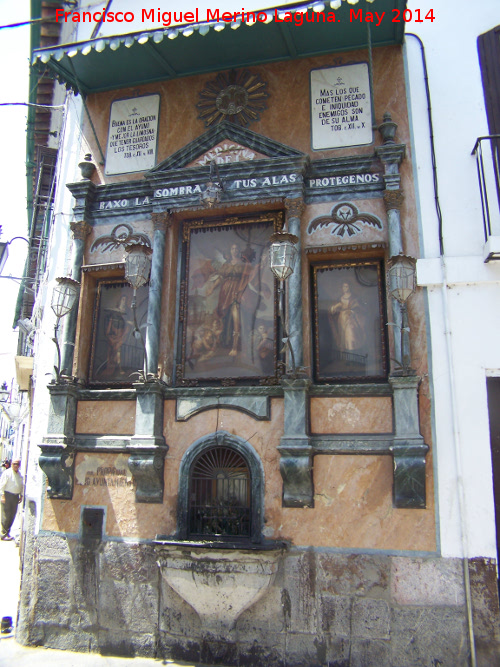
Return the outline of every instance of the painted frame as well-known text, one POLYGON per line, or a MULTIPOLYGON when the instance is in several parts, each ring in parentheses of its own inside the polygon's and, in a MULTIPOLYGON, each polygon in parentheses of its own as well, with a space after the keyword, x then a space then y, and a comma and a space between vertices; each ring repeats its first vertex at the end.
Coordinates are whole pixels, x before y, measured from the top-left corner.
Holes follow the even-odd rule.
POLYGON ((177 383, 181 385, 214 384, 233 385, 239 382, 247 384, 277 384, 278 349, 277 296, 276 282, 269 266, 268 254, 271 235, 283 226, 283 212, 272 212, 257 217, 220 219, 211 221, 196 220, 184 222, 182 239, 183 273, 181 285, 180 319, 181 323, 180 362, 177 368, 177 383))
POLYGON ((331 262, 313 265, 313 293, 314 369, 316 382, 336 382, 341 381, 354 382, 381 381, 386 379, 388 370, 386 338, 383 275, 381 262, 376 260, 331 262))
MULTIPOLYGON (((129 385, 137 380, 136 372, 143 367, 144 349, 141 337, 134 337, 134 320, 131 306, 133 295, 133 288, 123 279, 98 280, 96 291, 92 331, 92 340, 89 373, 89 383, 95 385, 129 385)), ((145 286, 137 289, 136 312, 138 325, 145 341, 146 337, 149 287, 145 286)))

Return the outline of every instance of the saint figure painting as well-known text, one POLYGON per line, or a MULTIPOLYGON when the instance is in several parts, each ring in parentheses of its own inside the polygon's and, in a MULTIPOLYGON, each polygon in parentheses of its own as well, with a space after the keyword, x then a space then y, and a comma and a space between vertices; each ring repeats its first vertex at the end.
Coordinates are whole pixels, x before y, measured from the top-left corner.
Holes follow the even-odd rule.
POLYGON ((380 261, 356 261, 348 263, 331 263, 313 266, 314 308, 315 373, 317 380, 327 381, 346 380, 375 380, 384 378, 386 373, 385 337, 380 261))

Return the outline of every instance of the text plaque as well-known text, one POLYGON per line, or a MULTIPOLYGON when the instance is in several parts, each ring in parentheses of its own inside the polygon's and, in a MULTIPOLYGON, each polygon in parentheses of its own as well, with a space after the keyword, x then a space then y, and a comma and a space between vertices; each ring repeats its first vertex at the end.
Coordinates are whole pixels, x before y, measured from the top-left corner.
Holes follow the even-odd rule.
POLYGON ((108 136, 105 175, 121 174, 149 170, 155 165, 158 133, 158 125, 160 98, 159 93, 145 96, 116 101, 112 103, 111 107, 108 136))
POLYGON ((312 150, 328 149, 368 144, 372 142, 372 121, 369 72, 367 62, 351 65, 318 69, 310 71, 312 150))

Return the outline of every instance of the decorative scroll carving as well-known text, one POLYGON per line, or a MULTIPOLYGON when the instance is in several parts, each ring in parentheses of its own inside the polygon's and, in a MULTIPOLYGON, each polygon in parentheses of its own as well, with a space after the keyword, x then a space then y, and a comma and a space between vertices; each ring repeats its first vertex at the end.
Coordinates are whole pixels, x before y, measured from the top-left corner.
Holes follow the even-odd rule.
POLYGON ((130 455, 128 461, 128 466, 136 485, 136 491, 135 498, 137 503, 162 503, 163 499, 164 462, 164 458, 166 451, 151 450, 147 451, 136 452, 130 455))
POLYGON ((40 444, 41 452, 39 459, 39 466, 47 477, 48 481, 47 493, 50 498, 71 500, 73 493, 74 459, 74 453, 72 449, 59 445, 50 445, 40 444))
POLYGON ((398 210, 400 209, 403 203, 404 199, 404 195, 402 191, 398 189, 399 190, 384 190, 384 203, 387 211, 395 209, 398 210))
POLYGON ((151 215, 152 223, 153 221, 154 230, 167 231, 172 225, 174 221, 172 215, 167 211, 162 212, 153 212, 151 215))
POLYGON ((70 228, 72 233, 75 240, 80 240, 84 241, 91 232, 93 228, 89 224, 82 220, 83 221, 74 221, 70 223, 70 228))
POLYGON ((309 223, 307 231, 309 235, 313 234, 316 230, 332 225, 331 234, 342 237, 346 234, 350 237, 361 232, 361 224, 370 226, 382 230, 383 225, 380 219, 376 216, 366 212, 362 212, 353 204, 349 202, 342 202, 333 207, 330 215, 317 217, 309 223))
POLYGON ((395 438, 393 449, 394 472, 393 481, 393 498, 394 506, 398 508, 419 509, 426 509, 426 490, 425 486, 426 476, 426 455, 429 448, 421 438, 407 441, 395 438))
POLYGON ((281 457, 280 460, 280 471, 283 481, 283 500, 282 502, 284 507, 313 507, 314 503, 314 492, 312 476, 312 450, 309 446, 301 447, 294 446, 288 447, 281 445, 279 449, 281 457))
POLYGON ((138 232, 134 232, 133 228, 128 224, 124 223, 120 223, 112 229, 111 234, 100 236, 94 241, 90 249, 91 253, 97 250, 104 252, 108 251, 110 252, 128 244, 136 243, 146 245, 147 247, 151 247, 151 243, 149 237, 145 234, 138 232))

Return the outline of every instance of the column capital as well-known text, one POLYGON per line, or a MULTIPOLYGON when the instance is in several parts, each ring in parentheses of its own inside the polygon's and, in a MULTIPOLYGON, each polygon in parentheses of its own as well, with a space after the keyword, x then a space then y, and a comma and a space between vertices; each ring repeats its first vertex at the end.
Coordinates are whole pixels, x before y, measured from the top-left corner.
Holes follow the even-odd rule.
POLYGON ((170 212, 166 211, 162 212, 154 212, 150 215, 154 226, 154 230, 166 231, 172 226, 173 222, 173 217, 170 212))
POLYGON ((384 201, 385 206, 387 211, 392 210, 399 210, 403 203, 404 199, 404 195, 401 189, 395 190, 385 190, 383 195, 384 201))
POLYGON ((70 223, 70 228, 72 233, 75 240, 80 240, 84 241, 89 234, 92 230, 92 226, 83 220, 80 221, 74 221, 70 223))
POLYGON ((304 202, 302 198, 287 198, 284 202, 287 214, 287 219, 295 217, 300 218, 304 210, 304 202))

